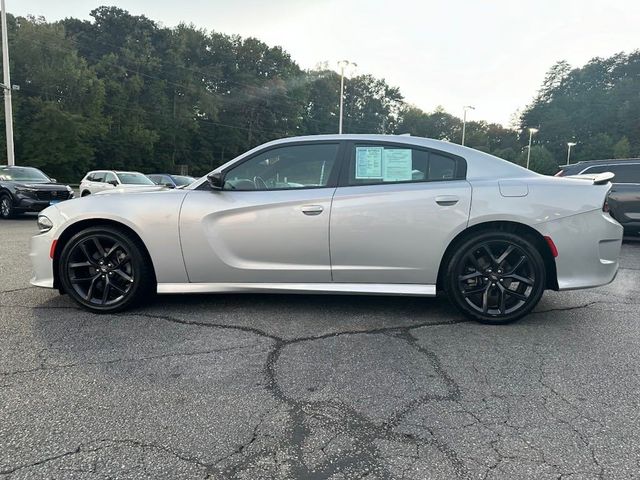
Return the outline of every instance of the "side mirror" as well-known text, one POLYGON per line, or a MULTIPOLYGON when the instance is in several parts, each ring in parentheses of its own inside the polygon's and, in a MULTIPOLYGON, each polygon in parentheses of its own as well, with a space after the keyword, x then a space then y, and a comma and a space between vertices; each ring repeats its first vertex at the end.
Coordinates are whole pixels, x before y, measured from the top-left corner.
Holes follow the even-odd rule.
POLYGON ((164 184, 164 186, 171 189, 175 188, 175 185, 172 183, 171 183, 168 182, 164 184))
POLYGON ((215 172, 207 176, 207 178, 208 182, 212 190, 222 190, 224 185, 224 177, 222 173, 220 172, 215 172))
POLYGON ((53 178, 50 178, 51 183, 57 183, 57 179, 53 178))
POLYGON ((116 180, 112 180, 108 182, 106 182, 115 187, 117 187, 117 185, 118 185, 116 180))

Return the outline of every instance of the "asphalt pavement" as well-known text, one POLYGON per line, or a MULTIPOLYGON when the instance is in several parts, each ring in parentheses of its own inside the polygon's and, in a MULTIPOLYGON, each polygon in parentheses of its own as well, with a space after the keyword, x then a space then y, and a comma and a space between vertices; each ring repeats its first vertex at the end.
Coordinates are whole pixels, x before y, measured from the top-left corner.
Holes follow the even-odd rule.
POLYGON ((442 298, 431 299, 392 297, 284 295, 217 295, 157 297, 144 307, 119 315, 93 315, 77 308, 65 295, 29 286, 28 238, 37 231, 33 217, 0 222, 0 478, 25 479, 187 478, 308 479, 402 478, 407 479, 548 479, 638 478, 640 472, 640 240, 630 239, 624 243, 620 271, 613 284, 597 289, 560 293, 547 291, 534 314, 509 326, 486 326, 465 320, 442 298))

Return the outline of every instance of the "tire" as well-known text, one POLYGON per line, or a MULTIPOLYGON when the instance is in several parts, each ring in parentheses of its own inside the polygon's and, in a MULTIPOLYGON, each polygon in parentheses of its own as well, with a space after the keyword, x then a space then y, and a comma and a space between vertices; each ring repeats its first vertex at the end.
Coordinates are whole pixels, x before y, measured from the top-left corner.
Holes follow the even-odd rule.
POLYGON ((503 232, 484 232, 468 238, 457 247, 448 264, 444 284, 447 295, 452 303, 464 314, 470 318, 486 324, 506 324, 517 320, 528 314, 538 303, 545 289, 546 271, 544 261, 540 253, 530 240, 520 235, 503 232))
POLYGON ((81 197, 83 197, 87 196, 91 194, 91 192, 90 192, 86 190, 81 193, 81 197))
POLYGON ((0 195, 0 218, 5 219, 11 219, 15 214, 13 206, 13 201, 11 197, 5 193, 5 194, 0 195))
POLYGON ((89 227, 74 235, 63 247, 58 264, 58 272, 63 290, 82 307, 95 313, 111 313, 124 310, 135 305, 152 294, 155 283, 154 273, 143 247, 139 245, 139 241, 123 230, 109 226, 89 227))

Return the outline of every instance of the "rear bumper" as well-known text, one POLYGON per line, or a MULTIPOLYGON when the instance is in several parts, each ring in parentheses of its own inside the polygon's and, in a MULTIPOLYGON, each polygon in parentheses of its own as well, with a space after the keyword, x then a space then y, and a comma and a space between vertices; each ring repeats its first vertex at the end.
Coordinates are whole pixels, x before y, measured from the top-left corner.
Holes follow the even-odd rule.
POLYGON ((558 250, 558 255, 555 259, 558 278, 558 285, 560 290, 566 290, 595 287, 608 284, 615 278, 619 267, 618 263, 623 234, 623 227, 608 214, 598 210, 571 216, 537 225, 536 228, 545 236, 550 236, 558 250))

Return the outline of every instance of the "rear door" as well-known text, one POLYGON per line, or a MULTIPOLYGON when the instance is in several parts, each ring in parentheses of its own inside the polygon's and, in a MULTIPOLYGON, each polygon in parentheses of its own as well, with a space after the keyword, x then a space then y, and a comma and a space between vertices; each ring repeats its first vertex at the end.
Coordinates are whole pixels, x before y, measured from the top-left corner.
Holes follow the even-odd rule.
POLYGON ((437 151, 403 144, 367 142, 349 144, 339 186, 334 196, 330 224, 330 239, 333 282, 353 283, 408 283, 435 284, 441 258, 450 240, 467 226, 471 200, 471 186, 466 180, 466 162, 461 158, 437 151))
POLYGON ((91 193, 97 193, 105 189, 105 182, 104 184, 106 172, 102 171, 99 171, 94 173, 94 174, 91 178, 91 193))

